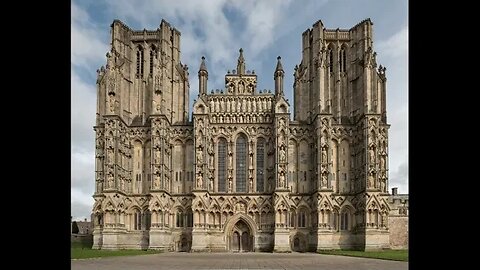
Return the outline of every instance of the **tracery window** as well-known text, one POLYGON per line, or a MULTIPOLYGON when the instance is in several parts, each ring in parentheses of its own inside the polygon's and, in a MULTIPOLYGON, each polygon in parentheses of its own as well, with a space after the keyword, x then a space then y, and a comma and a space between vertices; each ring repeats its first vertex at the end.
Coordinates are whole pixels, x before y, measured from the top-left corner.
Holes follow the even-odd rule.
POLYGON ((264 159, 265 153, 264 155, 265 147, 265 141, 262 137, 257 140, 257 147, 256 151, 257 157, 257 162, 256 166, 257 170, 256 180, 257 192, 263 192, 264 190, 264 180, 265 174, 264 172, 265 168, 264 163, 264 159))
POLYGON ((244 135, 240 135, 237 139, 236 146, 236 192, 246 192, 247 164, 247 141, 244 135))
POLYGON ((138 46, 136 54, 136 77, 138 78, 143 77, 144 71, 144 67, 143 63, 144 59, 144 52, 142 47, 140 46, 138 46))
POLYGON ((227 151, 227 143, 225 139, 224 138, 220 138, 218 144, 218 170, 217 174, 218 184, 218 191, 221 192, 226 192, 226 188, 227 162, 226 158, 227 159, 226 155, 227 151))

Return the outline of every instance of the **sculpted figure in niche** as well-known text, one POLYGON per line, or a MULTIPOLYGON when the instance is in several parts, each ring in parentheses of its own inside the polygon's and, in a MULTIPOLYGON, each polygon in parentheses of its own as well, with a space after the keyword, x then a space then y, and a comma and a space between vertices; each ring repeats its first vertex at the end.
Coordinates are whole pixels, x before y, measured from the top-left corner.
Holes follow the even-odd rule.
POLYGON ((283 171, 281 171, 280 174, 279 179, 279 183, 280 187, 284 187, 285 185, 285 175, 283 171))
POLYGON ((255 191, 253 189, 253 178, 250 178, 249 183, 249 191, 251 192, 255 191))
POLYGON ((219 102, 219 101, 217 98, 215 101, 215 111, 218 112, 220 111, 219 105, 220 107, 219 102))
POLYGON ((238 94, 243 94, 244 92, 244 85, 242 81, 240 84, 239 82, 238 89, 238 94))
POLYGON ((203 161, 203 151, 201 145, 200 145, 197 150, 196 161, 197 159, 197 164, 201 164, 203 161))
POLYGON ((257 101, 256 103, 255 99, 253 99, 252 104, 252 111, 255 112, 256 112, 256 105, 257 101))
POLYGON ((267 104, 267 111, 271 111, 272 106, 271 101, 271 99, 268 99, 267 104))
POLYGON ((233 182, 231 177, 229 177, 228 187, 228 191, 231 192, 233 188, 233 182))
POLYGON ((234 90, 234 86, 233 83, 230 83, 228 86, 228 93, 233 94, 234 90))
POLYGON ((225 111, 225 106, 223 98, 221 98, 220 101, 220 111, 223 112, 225 111))
POLYGON ((383 170, 385 169, 385 158, 383 155, 380 159, 380 169, 383 170))
POLYGON ((107 179, 109 189, 110 188, 114 188, 114 177, 112 173, 109 173, 107 179))
POLYGON ((213 111, 214 109, 214 102, 212 98, 210 101, 210 110, 213 111))
POLYGON ((327 162, 327 152, 326 147, 322 147, 321 149, 322 153, 322 162, 327 162))
POLYGON ((368 179, 369 187, 373 188, 375 185, 374 181, 374 177, 373 173, 370 173, 368 177, 368 179))
POLYGON ((251 112, 251 102, 249 98, 247 101, 247 107, 246 105, 247 109, 247 112, 251 112))
POLYGON ((268 111, 267 106, 267 102, 265 98, 263 100, 262 98, 263 109, 264 111, 268 111))
POLYGON ((202 176, 199 172, 199 174, 197 174, 197 188, 202 188, 203 186, 203 181, 202 176))
POLYGON ((322 175, 322 187, 327 187, 327 175, 328 174, 324 173, 322 175))
POLYGON ((246 100, 244 99, 242 99, 241 110, 241 112, 246 112, 246 100))
POLYGON ((375 153, 374 148, 370 148, 369 151, 370 162, 372 165, 375 161, 375 153))
POLYGON ((229 168, 233 168, 233 154, 231 150, 230 149, 228 153, 229 159, 229 168))
POLYGON ((227 99, 226 102, 226 111, 229 112, 230 112, 230 108, 231 110, 230 105, 230 99, 227 99))
POLYGON ((280 158, 280 162, 282 162, 282 163, 286 161, 286 152, 285 147, 281 147, 280 152, 279 150, 280 158))
POLYGON ((242 110, 241 109, 241 105, 242 105, 240 100, 237 100, 237 112, 241 112, 242 110))

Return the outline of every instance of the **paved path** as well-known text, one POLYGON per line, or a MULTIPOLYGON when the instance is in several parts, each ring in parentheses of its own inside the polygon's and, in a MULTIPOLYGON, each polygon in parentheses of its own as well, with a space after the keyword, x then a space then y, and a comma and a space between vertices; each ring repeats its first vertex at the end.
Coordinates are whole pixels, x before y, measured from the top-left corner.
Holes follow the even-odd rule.
POLYGON ((75 260, 71 261, 71 269, 76 270, 90 269, 107 270, 120 270, 125 269, 132 270, 153 269, 157 270, 166 269, 256 269, 270 270, 291 269, 313 269, 364 270, 383 270, 387 269, 392 270, 404 270, 408 269, 408 262, 403 262, 353 257, 328 255, 309 253, 289 253, 285 254, 273 253, 164 253, 160 254, 133 256, 75 260))

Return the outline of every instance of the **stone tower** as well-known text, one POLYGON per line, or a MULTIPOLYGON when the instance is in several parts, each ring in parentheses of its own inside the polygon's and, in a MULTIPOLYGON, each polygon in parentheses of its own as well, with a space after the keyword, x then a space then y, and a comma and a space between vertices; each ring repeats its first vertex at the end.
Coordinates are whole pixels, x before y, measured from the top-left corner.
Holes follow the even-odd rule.
MULTIPOLYGON (((294 98, 295 107, 294 120, 290 121, 290 105, 284 94, 284 69, 279 55, 274 73, 274 90, 258 90, 256 72, 247 69, 248 55, 240 48, 235 70, 226 72, 224 89, 208 92, 208 59, 201 57, 198 73, 198 96, 193 105, 193 120, 188 119, 189 82, 187 66, 180 62, 180 33, 163 20, 156 31, 133 31, 118 20, 112 23, 111 50, 107 55, 107 65, 98 71, 96 138, 96 188, 94 196, 94 248, 109 249, 133 248, 178 251, 276 251, 281 252, 347 248, 374 249, 390 247, 389 211, 398 209, 396 228, 405 228, 406 197, 391 198, 388 192, 388 129, 385 98, 386 89, 385 67, 377 67, 372 38, 372 22, 366 20, 347 30, 326 30, 320 20, 302 34, 303 53, 301 63, 295 67, 294 98)), ((403 246, 403 239, 395 239, 395 246, 403 246)))
MULTIPOLYGON (((311 126, 314 130, 312 136, 317 137, 313 143, 315 177, 318 184, 318 197, 327 202, 319 204, 319 211, 335 211, 327 198, 333 198, 344 206, 346 200, 350 206, 346 208, 353 219, 345 226, 352 227, 355 234, 352 238, 352 244, 366 249, 372 248, 387 247, 389 234, 387 225, 389 207, 387 202, 388 170, 388 127, 386 113, 386 83, 385 68, 381 66, 377 67, 376 54, 373 49, 373 23, 368 18, 349 30, 337 29, 326 29, 321 21, 316 22, 311 29, 306 30, 302 35, 302 61, 295 69, 294 95, 295 103, 294 119, 302 125, 311 126)), ((318 227, 318 248, 327 248, 334 247, 330 241, 329 225, 325 224, 318 227)))

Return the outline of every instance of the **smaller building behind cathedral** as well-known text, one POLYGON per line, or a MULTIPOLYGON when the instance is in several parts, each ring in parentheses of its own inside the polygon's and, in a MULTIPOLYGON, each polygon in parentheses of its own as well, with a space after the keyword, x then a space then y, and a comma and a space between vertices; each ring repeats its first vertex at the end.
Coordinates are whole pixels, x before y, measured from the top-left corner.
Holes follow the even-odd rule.
POLYGON ((408 195, 388 194, 388 128, 386 106, 386 68, 377 65, 373 42, 372 23, 368 18, 350 29, 326 29, 320 20, 302 34, 302 58, 294 72, 294 121, 290 116, 290 105, 284 94, 284 72, 280 56, 276 62, 273 91, 257 90, 257 74, 247 69, 248 55, 240 48, 235 70, 226 71, 224 89, 208 93, 208 59, 201 58, 198 72, 199 94, 193 105, 193 120, 189 121, 189 67, 180 61, 180 32, 163 20, 157 30, 135 31, 116 19, 111 26, 111 49, 107 54, 107 64, 98 70, 97 88, 95 193, 93 210, 94 224, 94 249, 159 249, 171 251, 316 251, 324 249, 371 249, 406 248, 408 244, 408 195))

